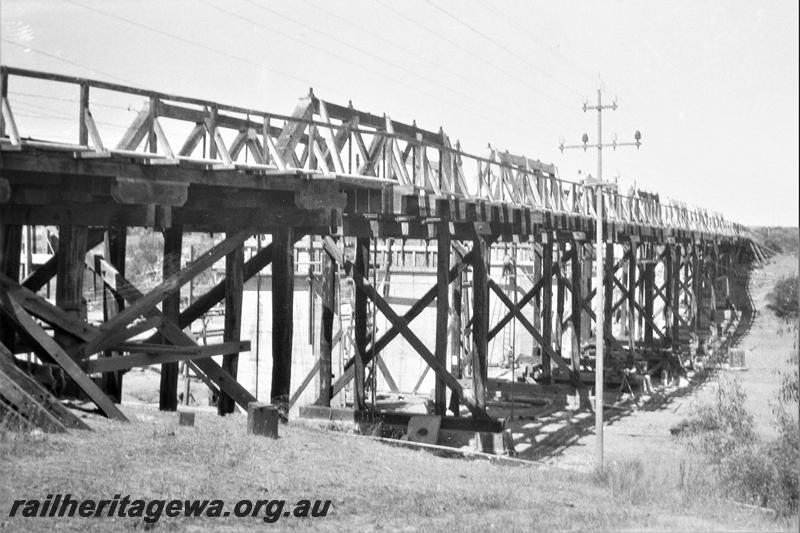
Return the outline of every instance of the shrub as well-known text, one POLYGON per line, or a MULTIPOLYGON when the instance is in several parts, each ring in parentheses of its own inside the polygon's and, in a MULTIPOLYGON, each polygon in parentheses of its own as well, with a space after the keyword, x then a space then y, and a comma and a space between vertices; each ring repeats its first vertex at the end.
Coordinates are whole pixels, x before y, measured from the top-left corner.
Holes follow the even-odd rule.
POLYGON ((769 441, 762 441, 753 430, 753 417, 744 407, 746 396, 738 381, 734 379, 721 379, 714 400, 698 406, 693 418, 685 423, 684 434, 688 436, 687 445, 703 453, 718 480, 720 492, 726 496, 748 503, 773 508, 780 516, 790 516, 797 513, 800 493, 800 428, 798 424, 798 393, 797 370, 784 377, 775 412, 780 437, 769 441))
POLYGON ((800 316, 798 302, 798 276, 790 278, 782 278, 777 282, 768 296, 769 303, 768 306, 779 318, 796 319, 800 316))

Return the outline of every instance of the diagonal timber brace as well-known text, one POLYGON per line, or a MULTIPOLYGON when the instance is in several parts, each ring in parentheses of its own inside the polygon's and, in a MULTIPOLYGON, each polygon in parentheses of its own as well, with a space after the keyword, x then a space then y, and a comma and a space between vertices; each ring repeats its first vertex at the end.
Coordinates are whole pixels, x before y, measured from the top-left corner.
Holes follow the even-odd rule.
MULTIPOLYGON (((426 307, 435 300, 438 286, 434 285, 403 315, 402 319, 407 325, 424 311, 426 307)), ((388 344, 400 334, 399 328, 393 325, 366 351, 364 360, 365 364, 370 362, 375 353, 382 351, 388 344)), ((345 370, 343 374, 334 384, 332 390, 332 397, 337 394, 355 377, 355 361, 352 357, 345 365, 345 370)), ((457 264, 452 266, 448 274, 449 283, 454 281, 458 275, 468 268, 475 254, 469 251, 457 264)), ((326 239, 326 247, 331 246, 335 247, 335 243, 329 243, 326 239)))
POLYGON ((437 360, 435 356, 419 338, 411 331, 406 320, 397 315, 391 307, 351 261, 345 259, 343 255, 330 237, 326 237, 323 241, 326 251, 334 257, 338 263, 344 266, 346 271, 350 271, 356 276, 360 276, 363 281, 356 286, 370 299, 406 340, 419 354, 434 371, 439 378, 451 389, 468 408, 476 419, 490 419, 488 413, 471 398, 465 396, 463 388, 457 379, 449 373, 445 366, 437 360))
POLYGON ((11 319, 21 336, 36 346, 43 352, 48 354, 75 382, 91 399, 107 417, 127 422, 127 419, 111 400, 61 347, 25 310, 3 286, 0 290, 0 303, 5 314, 11 319))

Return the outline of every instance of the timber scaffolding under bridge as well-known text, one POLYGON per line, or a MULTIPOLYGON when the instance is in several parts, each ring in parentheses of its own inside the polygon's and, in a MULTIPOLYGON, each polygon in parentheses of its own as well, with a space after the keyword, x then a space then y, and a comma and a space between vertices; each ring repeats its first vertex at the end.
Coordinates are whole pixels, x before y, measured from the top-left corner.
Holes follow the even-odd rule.
MULTIPOLYGON (((0 152, 0 415, 21 425, 56 430, 84 426, 25 363, 20 354, 33 352, 44 367, 56 369, 110 418, 126 420, 119 408, 123 373, 134 366, 161 365, 160 407, 177 409, 178 362, 183 360, 218 397, 220 415, 257 400, 236 378, 238 353, 250 347, 240 336, 243 283, 272 263, 272 352, 271 401, 282 409, 313 381, 319 391, 308 413, 332 412, 331 399, 351 389, 354 418, 367 414, 389 421, 408 420, 408 415, 369 407, 372 360, 390 383, 385 366, 393 339, 403 338, 435 374, 433 414, 441 416, 441 427, 499 432, 505 420, 491 413, 492 393, 505 386, 488 380, 488 345, 508 324, 515 323, 532 338, 538 356, 518 394, 560 385, 583 391, 593 368, 593 339, 588 325, 594 317, 591 277, 596 194, 602 194, 605 207, 605 319, 610 368, 639 366, 643 374, 673 367, 681 372, 705 341, 751 308, 744 286, 749 265, 767 256, 744 227, 704 210, 660 201, 657 195, 635 191, 627 195, 558 179, 554 166, 493 149, 484 157, 468 154, 447 135, 322 100, 310 92, 288 116, 85 79, 2 66, 0 152), (313 325, 320 338, 313 369, 300 386, 292 388, 294 244, 308 234, 321 243, 320 294, 323 309, 313 325), (436 283, 400 315, 375 282, 374 269, 389 269, 370 258, 377 241, 419 239, 436 244, 436 283), (164 232, 163 282, 145 293, 125 278, 126 236, 130 227, 148 227, 164 232), (72 102, 66 121, 74 118, 75 142, 26 135, 14 90, 72 102), (333 379, 334 316, 340 311, 336 286, 343 277, 353 280, 352 356, 333 379), (52 258, 20 277, 23 228, 58 225, 59 244, 52 258), (509 246, 531 260, 529 291, 507 290, 517 271, 499 283, 491 278, 491 250, 509 246), (185 329, 222 301, 225 309, 223 343, 200 346, 185 329), (181 309, 180 288, 224 258, 226 276, 205 294, 181 309), (224 232, 225 239, 183 267, 179 260, 184 232, 224 232), (83 280, 89 268, 107 290, 102 323, 86 319, 83 280), (134 104, 136 115, 113 147, 101 116, 102 110, 134 104), (435 342, 415 334, 414 319, 435 302, 435 342), (271 243, 244 262, 243 244, 250 236, 271 233, 271 243), (384 316, 390 326, 373 339, 375 312, 384 316), (489 302, 500 302, 504 312, 492 323, 489 302), (54 300, 41 290, 56 277, 54 300), (562 346, 563 330, 572 330, 570 346, 562 346), (104 241, 103 254, 86 255, 104 241), (221 366, 210 356, 223 355, 221 366)), ((36 115, 48 121, 49 108, 42 106, 36 115)))

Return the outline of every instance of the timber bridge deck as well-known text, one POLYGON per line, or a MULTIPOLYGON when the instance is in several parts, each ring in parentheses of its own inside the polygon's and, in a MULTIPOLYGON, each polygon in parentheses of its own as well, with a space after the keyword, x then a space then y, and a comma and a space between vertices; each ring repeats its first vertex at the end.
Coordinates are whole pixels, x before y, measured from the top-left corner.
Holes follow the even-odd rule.
POLYGON ((220 415, 256 400, 253 394, 236 381, 237 353, 250 347, 240 336, 243 283, 272 263, 272 402, 285 407, 293 397, 292 354, 294 243, 306 235, 316 236, 324 248, 320 272, 323 312, 315 325, 321 338, 314 370, 301 387, 315 379, 319 390, 315 405, 324 407, 352 381, 354 412, 366 412, 369 364, 399 336, 406 340, 437 376, 433 412, 452 425, 461 405, 468 408, 456 426, 502 427, 487 411, 487 345, 501 329, 515 319, 540 348, 541 366, 535 380, 546 385, 560 372, 580 389, 593 341, 586 325, 594 316, 591 281, 595 194, 604 195, 606 345, 632 362, 649 351, 648 370, 686 353, 688 332, 703 337, 722 316, 717 310, 748 307, 733 295, 738 273, 766 256, 744 227, 707 211, 660 200, 658 195, 633 190, 629 195, 558 179, 554 165, 490 148, 487 156, 470 155, 442 131, 432 131, 320 99, 310 92, 288 116, 98 81, 3 66, 1 75, 0 160, 0 346, 0 410, 21 422, 56 430, 83 425, 35 380, 20 370, 21 361, 13 355, 33 351, 44 365, 57 365, 109 418, 126 419, 119 409, 123 372, 135 366, 161 365, 160 408, 177 408, 178 361, 186 361, 203 381, 220 395, 220 415), (437 242, 437 283, 401 316, 375 286, 370 255, 376 239, 419 239, 437 242), (74 142, 27 134, 16 114, 16 89, 73 97, 74 142), (125 278, 126 232, 129 227, 148 227, 164 232, 164 281, 145 294, 125 278), (502 242, 527 250, 533 262, 534 287, 514 301, 491 276, 490 250, 502 242), (337 276, 351 276, 355 288, 353 341, 355 353, 334 382, 331 360, 337 276), (59 244, 55 256, 21 280, 20 260, 23 226, 58 226, 59 244), (87 267, 100 276, 111 298, 102 324, 89 323, 82 312, 83 274, 87 267), (183 330, 221 301, 225 306, 224 343, 201 347, 183 330), (179 289, 224 257, 226 277, 200 298, 181 310, 179 289), (224 232, 225 239, 184 267, 179 260, 184 232, 224 232), (134 119, 112 146, 98 111, 113 106, 138 104, 134 119), (432 348, 415 333, 411 320, 436 301, 436 336, 432 348), (253 234, 272 234, 272 242, 245 263, 242 244, 253 234), (392 324, 374 343, 367 327, 371 304, 392 324), (497 298, 508 310, 499 322, 490 324, 489 298, 497 298), (627 338, 615 339, 612 321, 622 309, 627 338), (54 303, 40 293, 52 277, 57 278, 54 303), (460 363, 466 356, 472 369, 471 382, 460 376, 460 363), (87 262, 85 254, 105 240, 105 251, 87 262), (562 347, 560 333, 571 327, 572 346, 562 347), (471 302, 469 323, 462 323, 462 300, 471 302), (157 332, 144 342, 131 339, 152 329, 157 332), (223 354, 221 366, 210 357, 223 354))

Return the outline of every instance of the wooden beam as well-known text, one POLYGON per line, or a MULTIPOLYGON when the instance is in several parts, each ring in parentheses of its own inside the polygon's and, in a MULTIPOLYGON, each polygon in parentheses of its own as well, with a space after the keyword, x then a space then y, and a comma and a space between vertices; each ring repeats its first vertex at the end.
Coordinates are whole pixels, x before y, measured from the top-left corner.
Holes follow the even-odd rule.
MULTIPOLYGON (((22 282, 22 286, 31 291, 36 292, 42 288, 56 275, 57 271, 58 259, 57 255, 54 255, 26 277, 22 282)), ((104 231, 96 228, 90 228, 87 239, 86 248, 87 252, 104 241, 104 231)))
POLYGON ((628 332, 629 348, 626 363, 629 367, 633 365, 635 355, 636 331, 636 322, 635 318, 636 298, 637 276, 637 243, 631 239, 629 244, 628 273, 627 301, 628 321, 628 332))
MULTIPOLYGON (((361 272, 355 271, 356 275, 361 275, 363 282, 360 289, 375 303, 378 309, 389 321, 392 325, 392 329, 396 329, 438 375, 441 375, 447 385, 460 399, 465 404, 476 419, 490 419, 484 408, 478 405, 474 399, 465 397, 463 387, 437 360, 427 347, 411 330, 408 326, 408 313, 402 318, 397 315, 390 306, 378 293, 361 272)), ((323 241, 325 248, 331 252, 339 263, 344 265, 346 270, 355 270, 353 263, 345 259, 330 237, 326 237, 323 241)), ((435 296, 437 288, 433 286, 432 291, 435 296)), ((452 277, 456 276, 451 269, 452 277)))
MULTIPOLYGON (((127 236, 127 228, 123 226, 119 227, 111 227, 106 230, 105 245, 105 256, 108 262, 113 266, 123 275, 125 274, 125 267, 127 236)), ((123 372, 116 371, 104 373, 101 379, 101 389, 112 398, 115 403, 121 403, 122 391, 123 372)), ((103 283, 103 306, 104 322, 114 317, 125 305, 124 299, 113 293, 103 283)), ((112 357, 115 353, 109 349, 102 354, 106 357, 112 357)))
MULTIPOLYGON (((244 280, 244 246, 239 246, 226 255, 225 280, 226 285, 225 298, 225 310, 223 340, 227 342, 238 342, 241 338, 242 307, 244 280)), ((222 368, 236 380, 238 369, 238 351, 223 354, 222 368)), ((223 393, 220 397, 218 403, 218 415, 234 413, 235 403, 231 397, 223 393)))
MULTIPOLYGON (((22 234, 22 225, 0 224, 0 273, 15 281, 19 281, 21 258, 22 234)), ((15 348, 15 338, 16 334, 11 321, 5 317, 0 317, 0 342, 6 345, 13 354, 15 348)))
MULTIPOLYGON (((451 288, 450 299, 450 356, 451 358, 450 369, 457 379, 462 379, 462 369, 461 364, 463 351, 462 344, 462 305, 463 273, 458 273, 452 281, 449 275, 450 271, 448 269, 448 282, 451 288)), ((454 416, 459 416, 460 411, 458 397, 454 393, 451 396, 449 407, 454 416)), ((451 262, 458 263, 460 257, 457 252, 453 249, 451 258, 451 262)), ((438 290, 438 279, 437 281, 437 292, 438 290)))
MULTIPOLYGON (((604 257, 605 263, 604 267, 605 271, 603 288, 604 292, 604 307, 603 311, 604 317, 604 338, 609 348, 611 343, 607 342, 613 338, 613 315, 612 310, 614 291, 614 284, 611 278, 615 278, 614 261, 614 243, 608 241, 605 245, 606 248, 604 257)), ((611 353, 609 349, 606 353, 611 353)))
MULTIPOLYGON (((421 314, 435 299, 438 288, 435 284, 416 302, 412 305, 402 318, 403 322, 408 324, 421 314)), ((392 326, 379 338, 367 352, 367 362, 371 361, 374 354, 382 350, 401 333, 399 329, 392 326)), ((355 357, 345 363, 345 373, 333 384, 333 396, 339 393, 354 377, 355 357)), ((448 279, 452 282, 458 274, 462 273, 468 266, 475 254, 471 251, 460 259, 450 270, 448 279)), ((332 238, 323 240, 326 251, 336 253, 338 250, 332 238)), ((339 251, 339 255, 333 255, 339 260, 344 258, 339 251)))
POLYGON ((211 266, 218 260, 244 242, 252 232, 244 230, 235 233, 200 256, 193 262, 178 272, 166 279, 159 285, 127 307, 109 322, 100 327, 101 331, 106 334, 118 328, 125 327, 142 314, 163 300, 170 294, 211 266))
POLYGON ((354 301, 354 333, 355 341, 354 408, 363 412, 366 408, 365 382, 366 378, 366 359, 368 332, 368 318, 367 297, 363 289, 364 280, 369 274, 369 257, 370 239, 360 237, 355 240, 355 268, 352 274, 356 290, 354 301), (363 276, 356 273, 363 273, 363 276))
POLYGON ((336 288, 337 264, 331 256, 325 250, 321 254, 322 263, 321 282, 322 309, 320 323, 318 368, 319 372, 319 387, 317 405, 329 407, 332 394, 332 371, 333 327, 336 305, 336 288))
POLYGON ((572 363, 571 373, 570 373, 572 384, 577 388, 581 387, 580 372, 582 321, 583 298, 582 297, 583 289, 582 266, 583 252, 581 243, 573 239, 571 246, 571 259, 572 289, 571 293, 572 333, 571 359, 572 363))
POLYGON ((543 381, 548 384, 551 380, 551 358, 549 354, 552 349, 553 318, 552 309, 553 245, 548 239, 542 243, 542 275, 541 279, 543 289, 542 302, 542 324, 543 334, 540 344, 542 348, 541 357, 543 381))
MULTIPOLYGON (((652 260, 644 264, 644 280, 643 284, 644 300, 644 315, 645 319, 644 330, 644 342, 651 345, 653 341, 654 319, 654 304, 655 296, 654 292, 655 282, 655 264, 652 260)), ((653 255, 652 250, 654 244, 648 243, 648 254, 651 260, 653 255)))
POLYGON ((66 432, 65 426, 33 398, 0 368, 0 391, 2 391, 2 399, 14 406, 16 412, 44 432, 55 433, 61 433, 66 432))
MULTIPOLYGON (((437 240, 437 307, 435 341, 435 357, 443 367, 447 369, 448 318, 450 311, 448 298, 449 286, 449 265, 451 244, 450 240, 449 225, 447 221, 439 222, 437 240)), ((444 381, 437 375, 434 394, 434 414, 440 416, 446 416, 446 386, 444 381)))
POLYGON ((127 419, 112 402, 83 371, 78 365, 61 347, 56 341, 47 334, 44 330, 22 307, 9 293, 3 286, 0 290, 0 301, 5 313, 15 324, 20 334, 32 345, 36 345, 60 365, 61 367, 90 398, 106 416, 122 421, 127 421, 127 419))
POLYGON ((680 315, 680 298, 681 284, 680 280, 681 272, 681 255, 682 249, 680 245, 673 246, 674 256, 669 267, 672 271, 672 286, 669 290, 673 290, 672 295, 671 304, 672 308, 671 315, 672 319, 671 326, 672 333, 671 344, 674 353, 678 353, 679 345, 680 315))
MULTIPOLYGON (((83 295, 84 263, 88 230, 87 226, 61 225, 59 227, 57 255, 58 259, 58 268, 56 286, 56 306, 73 318, 81 319, 85 306, 83 295)), ((76 342, 73 338, 56 331, 53 339, 63 348, 68 348, 76 342)))
MULTIPOLYGON (((163 280, 170 280, 181 272, 183 227, 179 226, 174 226, 163 231, 163 280)), ((178 403, 177 393, 179 374, 179 366, 177 362, 161 364, 159 404, 159 409, 163 411, 176 411, 178 403)), ((165 292, 162 305, 162 314, 167 321, 177 322, 180 314, 180 285, 176 285, 169 291, 165 292)), ((166 343, 167 339, 162 336, 162 342, 166 343)), ((106 331, 115 331, 114 328, 106 331)))
MULTIPOLYGON (((133 352, 128 355, 105 357, 82 362, 81 366, 87 373, 110 372, 145 366, 171 364, 186 360, 201 359, 226 354, 233 350, 237 351, 249 351, 250 347, 249 341, 227 341, 219 344, 204 346, 163 346, 157 345, 148 347, 144 345, 138 348, 142 351, 133 352)), ((132 346, 128 348, 133 350, 138 347, 132 346)))
POLYGON ((16 366, 14 357, 7 347, 0 343, 0 373, 4 373, 29 395, 36 402, 51 414, 67 429, 75 429, 90 430, 89 426, 84 423, 81 419, 66 408, 36 380, 16 366))
MULTIPOLYGON (((256 401, 255 397, 251 394, 209 357, 189 362, 190 367, 197 373, 201 380, 207 383, 212 382, 217 385, 220 389, 233 398, 240 407, 246 409, 248 403, 256 401)), ((145 316, 149 318, 155 318, 161 321, 161 332, 166 340, 176 346, 197 346, 196 342, 190 337, 175 323, 165 319, 163 314, 157 308, 153 307, 145 312, 145 316)), ((128 304, 133 304, 144 296, 133 284, 116 272, 117 293, 123 296, 128 304)), ((109 264, 106 268, 113 268, 109 264)))
MULTIPOLYGON (((520 310, 516 310, 515 315, 520 322, 536 340, 543 345, 543 349, 549 358, 555 362, 567 372, 571 372, 570 366, 564 361, 562 357, 558 354, 549 346, 543 343, 544 339, 540 332, 536 330, 532 323, 522 314, 520 310)), ((488 284, 490 289, 494 292, 503 304, 510 310, 514 309, 513 303, 497 284, 493 280, 489 280, 488 284)))
POLYGON ((475 398, 475 403, 479 408, 484 409, 486 405, 486 381, 488 377, 488 341, 490 310, 488 281, 489 283, 489 263, 490 245, 484 237, 476 233, 473 239, 473 250, 477 253, 472 263, 473 271, 473 323, 472 338, 473 348, 472 359, 473 391, 475 398))
POLYGON ((271 402, 278 407, 279 412, 284 419, 288 419, 288 406, 290 398, 292 355, 294 277, 294 254, 292 228, 287 228, 273 233, 272 290, 272 354, 273 360, 271 390, 271 402))

